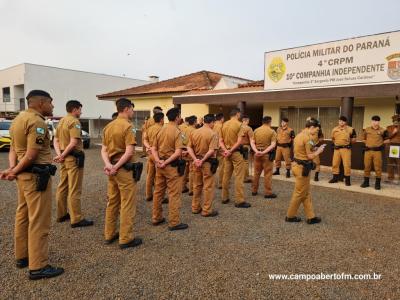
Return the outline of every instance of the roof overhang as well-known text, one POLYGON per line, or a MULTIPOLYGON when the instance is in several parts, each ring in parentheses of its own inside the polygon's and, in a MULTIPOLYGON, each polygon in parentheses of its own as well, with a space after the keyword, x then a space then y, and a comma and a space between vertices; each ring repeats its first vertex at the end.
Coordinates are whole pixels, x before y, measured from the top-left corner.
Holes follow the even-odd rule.
POLYGON ((270 91, 258 90, 248 91, 239 89, 231 90, 221 90, 204 92, 196 94, 185 94, 173 97, 173 104, 179 104, 197 103, 208 104, 235 104, 241 101, 245 101, 248 103, 258 103, 271 102, 290 101, 313 100, 320 100, 346 97, 365 98, 392 97, 400 96, 400 83, 394 83, 392 84, 362 85, 360 86, 348 86, 329 88, 307 89, 280 91, 270 91))

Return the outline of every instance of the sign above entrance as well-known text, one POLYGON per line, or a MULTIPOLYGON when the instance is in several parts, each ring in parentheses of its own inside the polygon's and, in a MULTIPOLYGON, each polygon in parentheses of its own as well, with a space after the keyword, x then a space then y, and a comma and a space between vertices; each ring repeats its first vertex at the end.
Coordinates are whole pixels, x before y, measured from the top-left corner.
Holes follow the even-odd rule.
POLYGON ((312 45, 301 47, 269 52, 265 52, 264 90, 269 91, 347 86, 374 84, 381 84, 400 83, 400 31, 392 32, 312 45))

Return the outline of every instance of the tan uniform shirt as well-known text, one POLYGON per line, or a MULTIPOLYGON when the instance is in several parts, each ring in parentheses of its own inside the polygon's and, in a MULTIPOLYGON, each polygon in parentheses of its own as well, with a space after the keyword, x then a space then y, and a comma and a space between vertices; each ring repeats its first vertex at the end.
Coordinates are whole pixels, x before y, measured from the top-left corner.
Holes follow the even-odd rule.
POLYGON ((351 140, 352 138, 356 138, 356 134, 354 129, 352 127, 348 126, 340 127, 341 126, 336 126, 332 131, 332 140, 336 146, 346 146, 351 144, 351 140))
POLYGON ((160 123, 156 123, 148 129, 146 136, 147 141, 151 147, 152 143, 153 144, 155 138, 158 133, 162 128, 163 127, 160 123))
POLYGON ((291 143, 291 142, 294 137, 294 133, 293 129, 289 127, 283 128, 284 127, 279 127, 277 130, 277 143, 282 144, 286 144, 291 143))
POLYGON ((218 136, 218 138, 221 138, 222 136, 222 129, 223 123, 218 121, 216 121, 214 125, 213 130, 218 136))
POLYGON ((207 126, 204 126, 195 130, 190 134, 189 139, 188 147, 192 148, 197 158, 201 158, 206 155, 208 151, 213 150, 218 150, 218 136, 212 129, 207 126))
POLYGON ((363 140, 366 146, 366 147, 370 148, 375 147, 379 147, 383 145, 384 139, 387 139, 387 132, 384 128, 380 127, 376 129, 375 129, 371 127, 366 127, 368 128, 364 129, 363 136, 363 140))
POLYGON ((243 131, 244 133, 243 137, 243 141, 242 144, 245 145, 250 145, 250 139, 253 138, 254 133, 251 127, 247 125, 242 124, 243 131))
POLYGON ((391 125, 387 127, 387 129, 389 136, 392 136, 395 128, 398 128, 398 131, 390 140, 391 143, 400 143, 400 125, 391 125))
POLYGON ((181 131, 184 136, 183 145, 186 147, 188 145, 189 139, 190 134, 195 130, 197 129, 193 126, 189 126, 191 125, 187 126, 182 130, 181 131))
MULTIPOLYGON (((136 145, 136 132, 131 122, 124 118, 118 117, 116 119, 107 124, 103 131, 103 143, 107 148, 107 150, 110 160, 115 159, 119 159, 124 154, 126 150, 126 146, 132 145, 136 145)), ((134 155, 131 160, 133 162, 135 158, 134 155)))
POLYGON ((168 123, 167 125, 163 126, 156 136, 154 140, 152 145, 158 153, 160 159, 167 159, 174 154, 176 149, 180 149, 184 148, 183 141, 184 137, 178 127, 173 123, 168 123))
POLYGON ((28 149, 35 149, 39 150, 38 156, 32 164, 49 164, 52 162, 49 131, 44 117, 36 111, 32 109, 29 109, 20 113, 13 121, 10 128, 11 145, 17 155, 17 159, 20 160, 24 157, 28 149))
POLYGON ((263 125, 259 127, 254 131, 254 141, 257 149, 262 151, 264 150, 271 145, 272 142, 276 142, 277 136, 276 132, 269 126, 265 125, 263 125))
POLYGON ((308 155, 312 153, 315 146, 315 142, 312 137, 307 131, 305 128, 304 130, 295 137, 294 142, 294 156, 296 159, 303 160, 309 160, 308 155))
POLYGON ((244 132, 242 127, 242 123, 236 119, 233 118, 223 124, 222 129, 222 137, 225 145, 227 149, 229 149, 234 145, 235 145, 239 137, 244 137, 244 132))
POLYGON ((56 136, 59 140, 60 148, 63 151, 67 147, 70 142, 71 138, 78 138, 78 143, 75 148, 75 150, 82 151, 83 149, 83 145, 81 133, 81 125, 80 120, 69 114, 61 119, 57 127, 56 132, 56 136))

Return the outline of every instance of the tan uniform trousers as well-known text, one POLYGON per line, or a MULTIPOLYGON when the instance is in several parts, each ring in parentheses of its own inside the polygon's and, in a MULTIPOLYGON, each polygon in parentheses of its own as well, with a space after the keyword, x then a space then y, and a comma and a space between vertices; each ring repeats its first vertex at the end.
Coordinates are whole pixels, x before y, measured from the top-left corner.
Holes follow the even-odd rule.
POLYGON ((15 253, 16 259, 29 258, 29 270, 38 270, 48 265, 48 236, 51 224, 52 190, 52 179, 50 178, 46 191, 40 192, 36 190, 36 175, 31 173, 24 172, 17 175, 18 204, 16 212, 15 225, 15 253))
POLYGON ((388 158, 387 164, 388 180, 394 180, 395 178, 395 174, 397 174, 397 175, 400 180, 400 159, 392 158, 388 158))
POLYGON ((365 151, 364 158, 364 176, 369 178, 372 168, 373 165, 375 172, 377 178, 381 178, 382 174, 382 151, 373 151, 369 150, 371 151, 365 151))
POLYGON ((182 178, 179 176, 177 168, 167 165, 164 169, 156 168, 155 188, 153 198, 152 218, 152 222, 155 223, 162 219, 162 201, 167 189, 169 202, 168 203, 168 212, 169 226, 172 227, 177 225, 181 223, 180 220, 181 196, 182 186, 182 178))
POLYGON ((136 213, 136 206, 137 202, 136 197, 136 183, 132 177, 132 171, 128 171, 120 167, 116 175, 108 177, 108 201, 106 209, 105 224, 105 239, 108 240, 115 236, 118 231, 117 226, 118 215, 120 215, 119 242, 121 244, 128 243, 134 239, 134 220, 136 213))
POLYGON ((75 157, 69 155, 61 165, 60 174, 60 181, 57 190, 56 194, 57 212, 57 218, 60 218, 64 216, 69 212, 71 219, 71 224, 77 223, 83 219, 81 211, 81 199, 82 189, 83 175, 84 169, 77 166, 75 157))
POLYGON ((156 171, 156 167, 151 155, 148 159, 147 161, 146 176, 146 199, 148 199, 152 197, 153 195, 153 189, 155 178, 156 171))
POLYGON ((273 162, 269 160, 269 155, 267 154, 268 155, 258 156, 254 156, 254 175, 252 185, 252 192, 255 193, 258 191, 260 177, 263 170, 264 172, 264 191, 265 195, 269 195, 272 194, 272 178, 273 162))
POLYGON ((319 155, 317 156, 313 159, 314 164, 315 162, 316 167, 314 171, 316 172, 320 172, 320 165, 321 165, 320 161, 320 157, 319 155))
POLYGON ((250 146, 244 145, 245 150, 249 151, 248 152, 248 159, 244 159, 244 168, 245 172, 244 177, 244 181, 246 181, 250 179, 249 176, 250 176, 249 171, 249 163, 251 159, 251 155, 250 146))
POLYGON ((344 171, 344 175, 346 176, 350 176, 351 174, 351 149, 343 148, 339 149, 335 149, 333 154, 332 167, 332 173, 335 175, 339 175, 340 171, 340 165, 343 160, 344 171))
POLYGON ((244 202, 244 173, 245 175, 244 168, 244 160, 242 155, 238 151, 234 151, 229 157, 224 157, 224 171, 222 187, 222 199, 225 200, 229 199, 229 184, 233 172, 235 177, 235 203, 238 204, 244 202))
POLYGON ((214 197, 215 191, 215 180, 214 175, 211 171, 211 164, 208 162, 204 162, 200 168, 194 167, 194 180, 192 206, 192 212, 198 212, 201 210, 201 214, 204 216, 209 215, 212 211, 212 205, 214 197), (201 195, 203 191, 203 204, 201 207, 201 195))
POLYGON ((287 170, 290 170, 291 166, 291 160, 290 151, 290 147, 282 147, 278 146, 276 151, 275 164, 276 168, 280 168, 282 159, 285 161, 285 166, 287 170))
POLYGON ((217 188, 222 188, 223 177, 224 173, 224 156, 222 155, 218 155, 217 158, 219 163, 217 171, 218 176, 216 176, 216 180, 218 180, 217 186, 219 187, 217 188))
POLYGON ((193 163, 191 160, 187 160, 189 161, 186 161, 186 166, 184 175, 182 178, 183 181, 182 186, 182 190, 186 188, 188 183, 189 183, 189 188, 188 186, 189 192, 189 193, 193 192, 193 180, 194 168, 193 163))
POLYGON ((303 167, 294 162, 293 166, 292 171, 295 177, 295 185, 290 204, 287 213, 287 217, 291 218, 297 216, 298 208, 302 202, 304 208, 305 214, 308 220, 315 217, 312 203, 310 191, 310 173, 307 177, 303 177, 302 174, 303 167))

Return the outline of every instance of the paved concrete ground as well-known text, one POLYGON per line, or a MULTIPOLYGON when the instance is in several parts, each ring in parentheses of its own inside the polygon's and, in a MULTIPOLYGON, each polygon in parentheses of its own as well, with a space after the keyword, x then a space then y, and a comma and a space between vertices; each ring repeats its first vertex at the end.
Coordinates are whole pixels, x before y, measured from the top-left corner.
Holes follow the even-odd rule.
MULTIPOLYGON (((121 251, 116 244, 109 246, 103 245, 104 212, 106 201, 106 176, 102 174, 102 167, 98 147, 87 151, 87 163, 82 204, 84 213, 95 221, 95 227, 73 230, 66 224, 58 224, 53 220, 50 236, 50 263, 66 268, 66 273, 58 278, 34 282, 29 281, 25 270, 15 270, 13 254, 13 226, 16 203, 15 183, 0 182, 0 299, 115 299, 195 299, 199 298, 242 299, 398 299, 400 295, 399 277, 400 273, 400 233, 399 222, 400 202, 398 193, 391 198, 316 186, 311 187, 316 212, 323 218, 322 224, 314 225, 285 223, 284 219, 294 184, 280 180, 273 180, 273 188, 280 198, 269 202, 261 196, 251 197, 250 188, 246 184, 246 195, 253 208, 247 209, 236 209, 232 203, 223 206, 220 202, 220 191, 217 190, 215 207, 221 212, 219 217, 212 219, 190 214, 190 197, 185 193, 182 203, 182 220, 190 225, 187 231, 169 233, 166 226, 156 227, 149 226, 151 203, 144 202, 143 179, 138 188, 138 208, 135 232, 144 239, 144 244, 136 249, 121 251), (322 273, 347 273, 351 274, 380 273, 383 279, 376 281, 274 281, 269 278, 270 274, 322 273)), ((7 154, 0 152, 0 170, 6 166, 7 154)), ((302 208, 299 215, 303 217, 302 208)))

